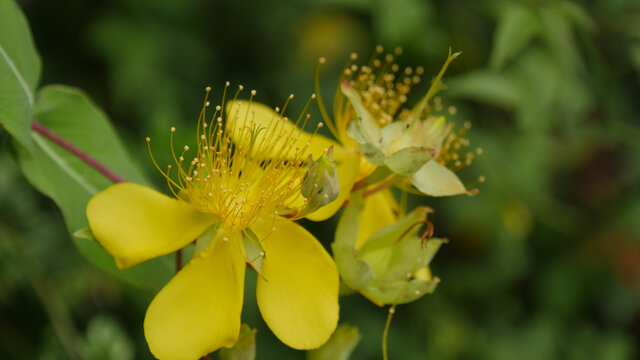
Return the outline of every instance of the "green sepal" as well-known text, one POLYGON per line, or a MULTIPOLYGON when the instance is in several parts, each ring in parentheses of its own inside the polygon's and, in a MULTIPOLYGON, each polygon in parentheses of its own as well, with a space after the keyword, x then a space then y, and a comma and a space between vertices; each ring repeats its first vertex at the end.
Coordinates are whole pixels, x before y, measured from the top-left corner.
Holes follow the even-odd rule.
POLYGON ((258 237, 249 227, 242 232, 243 243, 245 251, 245 260, 248 265, 260 275, 262 275, 262 264, 264 257, 264 251, 260 244, 258 237))
POLYGON ((197 255, 203 250, 207 247, 216 234, 218 230, 219 224, 212 225, 195 240, 195 245, 193 253, 193 257, 197 255))
POLYGON ((411 180, 413 184, 418 190, 427 195, 434 196, 449 196, 467 193, 467 190, 458 177, 454 172, 435 160, 431 160, 426 163, 411 176, 411 180))
POLYGON ((349 204, 345 208, 339 220, 336 232, 335 241, 331 245, 334 257, 343 281, 347 286, 355 290, 359 290, 372 280, 375 274, 372 268, 365 262, 359 258, 359 250, 355 248, 359 230, 359 225, 358 214, 362 205, 362 197, 360 193, 356 191, 350 198, 349 204))
POLYGON ((95 237, 90 228, 89 227, 85 227, 77 230, 71 234, 75 237, 88 240, 95 241, 96 241, 95 237))
POLYGON ((402 304, 414 301, 418 299, 426 294, 430 294, 434 292, 440 280, 438 277, 428 280, 415 279, 409 280, 398 280, 387 282, 373 284, 369 286, 363 291, 363 295, 379 306, 387 304, 402 304))
POLYGON ((357 327, 346 324, 341 324, 336 330, 329 340, 324 345, 317 349, 311 350, 307 352, 307 360, 348 360, 350 356, 362 337, 357 327))
POLYGON ((395 173, 400 175, 409 177, 417 171, 427 162, 433 158, 434 153, 434 149, 418 146, 412 146, 401 149, 385 159, 385 165, 395 173))
POLYGON ((221 348, 219 351, 219 356, 221 360, 254 360, 256 356, 256 345, 255 340, 256 330, 251 328, 246 324, 242 324, 237 342, 230 348, 221 348))
POLYGON ((433 238, 428 240, 425 246, 419 237, 414 235, 410 238, 404 239, 394 246, 390 255, 385 259, 386 267, 380 275, 363 289, 363 293, 371 300, 379 305, 383 304, 404 303, 413 301, 428 293, 432 293, 440 280, 436 277, 422 278, 420 272, 425 271, 431 261, 440 247, 447 240, 433 238))

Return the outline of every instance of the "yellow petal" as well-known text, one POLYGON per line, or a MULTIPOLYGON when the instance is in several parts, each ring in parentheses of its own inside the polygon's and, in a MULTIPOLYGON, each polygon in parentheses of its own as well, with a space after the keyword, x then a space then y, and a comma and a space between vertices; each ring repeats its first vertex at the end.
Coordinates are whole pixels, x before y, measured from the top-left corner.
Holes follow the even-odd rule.
POLYGON ((188 263, 157 295, 148 308, 144 323, 145 336, 151 351, 156 358, 163 360, 196 360, 205 355, 222 347, 231 347, 236 341, 240 332, 245 266, 242 240, 239 233, 228 235, 219 233, 211 242, 209 246, 188 263), (225 235, 228 241, 223 241, 225 235))
POLYGON ((89 201, 86 211, 91 230, 99 243, 115 258, 117 266, 122 269, 132 266, 149 259, 176 251, 195 239, 219 219, 209 214, 201 213, 185 202, 171 198, 142 185, 131 183, 120 183, 112 186, 97 194, 89 201))
MULTIPOLYGON (((263 277, 258 278, 257 291, 257 301, 263 318, 275 335, 285 344, 296 349, 310 349, 318 347, 326 342, 337 326, 339 309, 338 300, 339 279, 336 265, 320 243, 302 227, 291 221, 279 219, 272 226, 277 228, 261 242, 266 255, 262 264, 263 277)), ((271 226, 270 220, 266 226, 271 226)), ((264 234, 264 230, 257 231, 264 234)))
POLYGON ((345 200, 349 197, 352 188, 359 174, 360 157, 358 154, 344 150, 339 158, 336 153, 334 160, 335 159, 338 176, 339 188, 339 195, 335 200, 307 216, 307 218, 313 221, 322 221, 327 219, 334 215, 341 207, 345 200))
POLYGON ((361 248, 369 237, 380 230, 389 226, 395 223, 399 209, 397 203, 389 189, 385 189, 369 196, 364 201, 364 205, 359 215, 359 231, 356 244, 356 248, 361 248))
MULTIPOLYGON (((291 148, 291 153, 295 152, 297 147, 302 149, 309 143, 306 154, 312 153, 315 158, 321 156, 324 150, 333 145, 336 148, 341 147, 338 143, 323 136, 317 134, 313 136, 309 133, 294 128, 294 123, 283 118, 271 108, 260 103, 252 102, 249 109, 249 101, 244 100, 242 101, 231 101, 227 103, 227 110, 232 126, 231 138, 236 142, 251 134, 250 129, 257 129, 262 128, 266 130, 261 131, 255 136, 256 144, 261 144, 264 137, 275 137, 282 134, 281 141, 283 145, 289 133, 296 137, 291 148)), ((278 155, 273 153, 264 153, 264 157, 272 157, 278 155)), ((279 150, 282 145, 271 147, 271 150, 279 150)), ((296 120, 298 116, 292 115, 292 119, 296 120)), ((340 155, 336 149, 336 156, 340 155)))

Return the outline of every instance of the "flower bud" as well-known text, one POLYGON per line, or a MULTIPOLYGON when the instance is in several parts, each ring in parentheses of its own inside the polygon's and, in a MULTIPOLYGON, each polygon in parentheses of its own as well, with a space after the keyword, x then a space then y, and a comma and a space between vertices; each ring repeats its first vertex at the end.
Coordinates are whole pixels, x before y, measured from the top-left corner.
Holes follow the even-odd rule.
POLYGON ((327 152, 314 161, 311 154, 309 157, 309 167, 302 181, 301 189, 301 193, 305 198, 307 202, 306 211, 312 211, 331 202, 336 199, 339 193, 339 187, 336 166, 333 157, 333 145, 327 152))
MULTIPOLYGON (((431 210, 426 207, 419 207, 395 223, 375 233, 360 246, 356 246, 356 239, 359 229, 358 211, 363 199, 357 195, 353 195, 338 224, 335 240, 332 246, 334 257, 344 284, 350 288, 360 292, 367 298, 378 305, 407 303, 415 300, 428 293, 432 293, 439 282, 438 278, 431 275, 429 264, 445 239, 430 238, 426 241, 426 237, 418 234, 422 224, 430 224, 426 219, 431 210)), ((429 234, 429 227, 425 234, 429 234)))

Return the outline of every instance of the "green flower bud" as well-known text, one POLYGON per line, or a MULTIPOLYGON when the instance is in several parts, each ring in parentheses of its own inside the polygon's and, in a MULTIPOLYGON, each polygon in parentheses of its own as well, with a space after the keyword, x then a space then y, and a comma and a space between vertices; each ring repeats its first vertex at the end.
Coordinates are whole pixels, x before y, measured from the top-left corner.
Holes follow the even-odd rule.
MULTIPOLYGON (((385 304, 399 304, 413 301, 428 293, 432 293, 439 282, 438 278, 431 275, 429 267, 430 262, 445 239, 431 238, 427 240, 419 233, 422 225, 429 224, 427 216, 431 209, 424 207, 419 207, 396 223, 375 233, 360 247, 356 249, 355 240, 359 231, 358 213, 363 200, 359 193, 353 195, 339 222, 335 240, 331 247, 342 279, 345 285, 360 292, 371 301, 381 306, 385 304)), ((433 230, 428 228, 426 234, 433 230)))
POLYGON ((336 167, 333 157, 333 145, 327 152, 314 161, 311 154, 309 157, 309 167, 302 182, 301 189, 301 193, 307 201, 307 205, 304 211, 309 212, 327 204, 336 199, 339 193, 339 186, 336 167))

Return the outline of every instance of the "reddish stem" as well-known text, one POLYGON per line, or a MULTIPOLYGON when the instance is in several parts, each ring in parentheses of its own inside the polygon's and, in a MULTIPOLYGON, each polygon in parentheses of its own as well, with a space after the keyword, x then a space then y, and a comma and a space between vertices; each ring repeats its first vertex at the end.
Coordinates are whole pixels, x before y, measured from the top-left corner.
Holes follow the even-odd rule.
MULTIPOLYGON (((124 180, 98 161, 86 153, 82 151, 66 140, 45 127, 41 124, 33 120, 31 126, 32 130, 40 134, 49 139, 74 155, 115 183, 119 183, 124 182, 124 180)), ((182 250, 180 249, 176 251, 176 271, 180 271, 182 267, 182 250)))
POLYGON ((109 179, 115 183, 125 182, 124 180, 95 159, 79 149, 63 138, 49 130, 39 123, 35 121, 32 121, 31 128, 36 132, 44 136, 79 158, 109 179))
POLYGON ((178 249, 176 252, 176 272, 180 271, 182 267, 182 249, 178 249))
MULTIPOLYGON (((365 198, 377 192, 385 189, 394 184, 394 179, 392 178, 371 189, 364 192, 363 193, 362 197, 365 198)), ((349 202, 350 200, 347 198, 342 205, 342 206, 346 206, 349 202)))
POLYGON ((351 190, 351 192, 354 192, 358 190, 367 186, 368 181, 368 177, 366 177, 360 180, 355 183, 354 184, 351 190))

